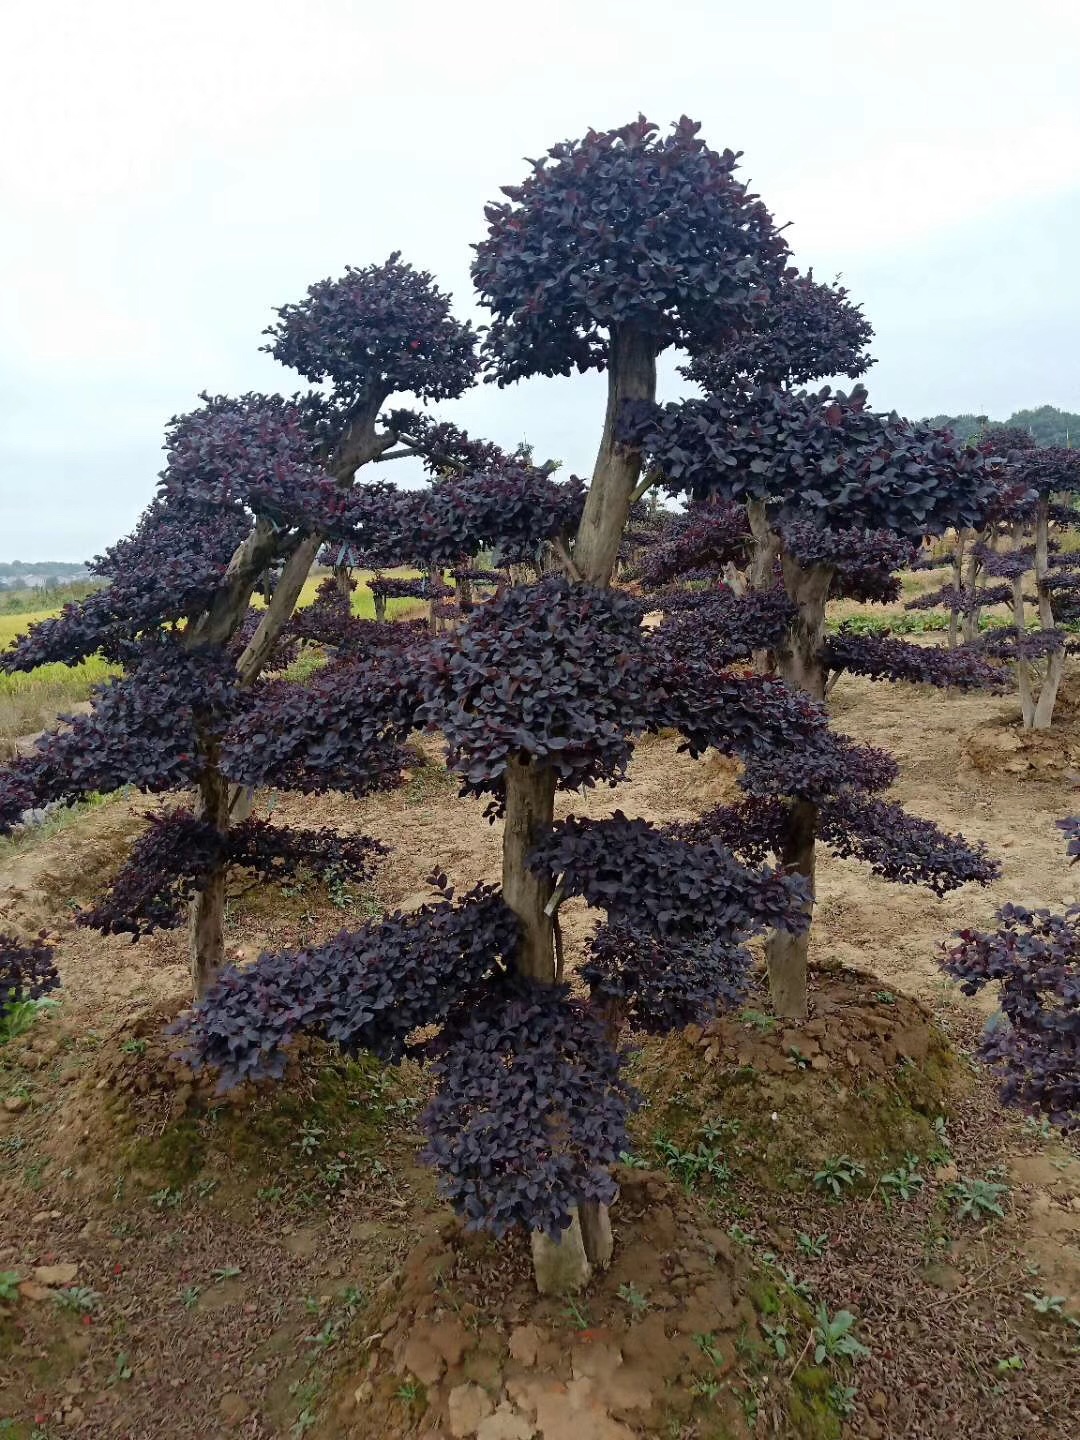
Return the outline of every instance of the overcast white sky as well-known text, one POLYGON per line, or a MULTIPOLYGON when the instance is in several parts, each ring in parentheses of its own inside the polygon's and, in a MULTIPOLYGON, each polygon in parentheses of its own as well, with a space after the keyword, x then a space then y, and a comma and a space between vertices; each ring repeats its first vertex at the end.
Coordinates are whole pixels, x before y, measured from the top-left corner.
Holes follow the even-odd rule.
MULTIPOLYGON (((528 7, 508 0, 182 0, 10 0, 0 33, 0 559, 84 559, 128 531, 154 490, 164 420, 192 405, 199 390, 295 389, 301 382, 256 350, 273 306, 299 298, 310 282, 400 250, 453 291, 461 315, 473 314, 468 246, 483 234, 483 205, 552 143, 645 114, 664 125, 684 112, 702 121, 710 144, 744 150, 743 173, 784 221, 798 262, 826 278, 840 272, 876 327, 873 403, 913 415, 974 410, 1000 415, 1040 402, 1080 410, 1080 0, 738 0, 549 0, 528 7)), ((602 380, 595 377, 477 389, 443 413, 507 445, 523 438, 587 474, 603 421, 602 380)), ((679 391, 668 366, 666 399, 679 391)))

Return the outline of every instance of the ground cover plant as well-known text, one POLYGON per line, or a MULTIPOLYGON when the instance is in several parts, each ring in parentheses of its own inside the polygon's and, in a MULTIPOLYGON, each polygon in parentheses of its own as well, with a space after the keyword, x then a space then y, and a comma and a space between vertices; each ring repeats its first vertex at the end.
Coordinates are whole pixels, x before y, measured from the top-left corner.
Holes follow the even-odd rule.
MULTIPOLYGON (((998 986, 1000 1011, 988 1025, 980 1047, 981 1058, 1001 1077, 1001 1099, 1070 1132, 1080 1125, 1080 908, 1073 906, 1063 914, 1008 903, 997 912, 998 928, 989 932, 961 930, 942 961, 947 974, 960 981, 966 994, 975 994, 988 984, 998 986)), ((1075 864, 1080 824, 1075 818, 1061 822, 1075 864)))

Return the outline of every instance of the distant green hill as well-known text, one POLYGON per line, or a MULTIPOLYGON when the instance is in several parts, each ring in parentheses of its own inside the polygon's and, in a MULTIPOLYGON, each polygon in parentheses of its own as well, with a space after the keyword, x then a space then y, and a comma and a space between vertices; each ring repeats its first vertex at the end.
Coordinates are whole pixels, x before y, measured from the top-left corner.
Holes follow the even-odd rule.
MULTIPOLYGON (((1032 409, 1017 410, 1004 421, 992 421, 1027 429, 1038 443, 1044 445, 1080 445, 1080 414, 1061 410, 1053 406, 1045 405, 1032 409)), ((927 418, 932 425, 950 427, 961 441, 972 440, 992 419, 986 415, 964 414, 951 416, 943 414, 927 418)))

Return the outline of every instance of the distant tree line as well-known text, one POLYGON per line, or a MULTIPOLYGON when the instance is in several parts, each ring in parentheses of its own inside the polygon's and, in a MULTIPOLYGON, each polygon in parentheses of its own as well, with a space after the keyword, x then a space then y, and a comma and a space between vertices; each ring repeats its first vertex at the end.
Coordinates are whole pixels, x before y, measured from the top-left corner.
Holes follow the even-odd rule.
POLYGON ((961 442, 971 441, 989 427, 1007 427, 1025 430, 1038 445, 1068 446, 1080 443, 1080 413, 1065 411, 1050 405, 1017 410, 1005 421, 992 420, 985 414, 936 415, 927 419, 931 426, 950 428, 961 442))
POLYGON ((66 562, 52 561, 28 562, 14 560, 9 562, 0 560, 0 577, 5 577, 29 575, 56 576, 70 579, 87 575, 87 565, 83 562, 66 562))

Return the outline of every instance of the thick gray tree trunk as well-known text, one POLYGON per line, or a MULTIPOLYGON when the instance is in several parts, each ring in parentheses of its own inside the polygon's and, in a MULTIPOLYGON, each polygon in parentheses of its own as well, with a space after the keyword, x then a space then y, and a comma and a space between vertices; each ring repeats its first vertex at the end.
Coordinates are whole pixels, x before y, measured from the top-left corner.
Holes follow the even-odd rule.
MULTIPOLYGON (((506 811, 503 836, 502 877, 503 898, 519 919, 522 940, 515 960, 518 971, 531 980, 549 985, 557 979, 553 915, 547 911, 553 890, 550 880, 529 870, 525 859, 535 843, 552 827, 556 778, 553 769, 511 759, 506 771, 506 811)), ((585 1245, 580 1210, 575 1210, 570 1227, 555 1240, 536 1230, 531 1237, 534 1274, 539 1294, 571 1293, 587 1284, 592 1269, 585 1245)))
POLYGON ((552 984, 556 977, 553 916, 546 911, 553 891, 550 881, 530 870, 526 864, 526 855, 552 826, 556 777, 553 769, 511 759, 506 770, 506 811, 503 836, 502 874, 503 898, 519 919, 522 938, 516 961, 518 970, 529 979, 552 984))
MULTIPOLYGON (((802 690, 823 703, 828 679, 821 658, 827 596, 836 570, 830 566, 801 567, 785 553, 781 553, 786 591, 797 605, 799 613, 790 630, 787 645, 778 656, 779 671, 786 684, 802 690)), ((771 997, 776 1014, 780 1018, 802 1020, 807 1015, 807 969, 810 930, 796 936, 784 931, 774 931, 765 945, 771 997)), ((813 915, 818 807, 811 802, 799 800, 792 805, 778 860, 787 872, 804 876, 809 884, 808 920, 813 915)))
MULTIPOLYGON (((189 963, 194 999, 201 1000, 225 964, 224 932, 227 867, 221 866, 213 871, 204 887, 196 892, 189 914, 189 963)), ((230 822, 229 812, 230 786, 220 773, 216 742, 207 746, 206 764, 200 781, 198 813, 223 831, 227 830, 230 822)))
MULTIPOLYGON (((761 501, 748 501, 747 506, 747 516, 754 543, 748 573, 749 590, 764 591, 770 590, 775 582, 775 565, 779 550, 779 539, 772 527, 765 503, 761 501)), ((752 661, 754 672, 760 675, 773 674, 776 668, 776 657, 773 651, 768 649, 758 649, 753 652, 752 661)))
MULTIPOLYGON (((620 407, 625 400, 656 400, 655 343, 630 327, 612 332, 608 369, 608 394, 604 429, 572 555, 560 554, 560 560, 570 579, 602 587, 609 586, 642 465, 641 452, 616 440, 616 428, 620 407)), ((546 913, 553 889, 549 881, 531 875, 524 862, 531 845, 552 825, 556 777, 552 770, 513 760, 508 767, 506 779, 506 816, 503 841, 503 891, 506 902, 518 916, 523 933, 517 968, 531 979, 551 983, 557 974, 553 915, 546 913)), ((571 1227, 555 1242, 537 1231, 531 1236, 534 1272, 538 1289, 542 1294, 578 1290, 588 1282, 593 1265, 606 1266, 613 1250, 608 1207, 584 1201, 576 1209, 571 1227)))
POLYGON ((771 589, 774 583, 774 569, 779 550, 779 539, 772 527, 764 501, 748 501, 747 506, 748 522, 754 542, 749 574, 749 588, 754 591, 763 591, 771 589))
POLYGON ((573 562, 583 581, 603 587, 610 582, 633 495, 642 469, 641 451, 618 442, 615 431, 620 408, 625 400, 656 400, 656 348, 653 339, 630 327, 616 328, 611 337, 608 370, 608 395, 604 429, 573 552, 573 562))
MULTIPOLYGON (((1034 727, 1035 709, 1033 670, 1032 662, 1019 653, 1019 648, 1014 666, 1021 708, 1023 729, 1030 729, 1034 727)), ((1017 633, 1017 646, 1022 643, 1026 625, 1026 614, 1022 577, 1016 577, 1012 580, 1013 600, 1013 620, 1017 633)))
POLYGON ((285 627, 293 615, 299 597, 323 541, 321 535, 313 534, 302 538, 289 557, 253 637, 239 658, 237 666, 241 684, 246 687, 252 685, 267 663, 285 627))
MULTIPOLYGON (((951 581, 958 596, 962 591, 964 582, 964 558, 970 532, 961 528, 957 533, 956 543, 954 549, 951 581)), ((966 618, 958 609, 950 609, 948 635, 948 649, 953 650, 958 649, 959 637, 959 628, 962 621, 966 624, 966 618)))

